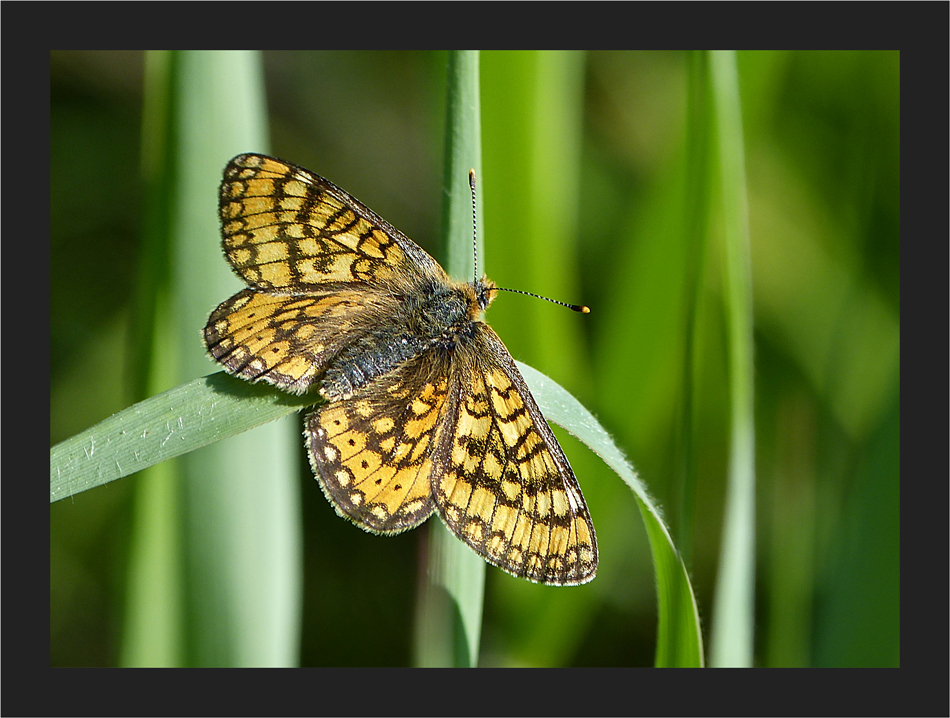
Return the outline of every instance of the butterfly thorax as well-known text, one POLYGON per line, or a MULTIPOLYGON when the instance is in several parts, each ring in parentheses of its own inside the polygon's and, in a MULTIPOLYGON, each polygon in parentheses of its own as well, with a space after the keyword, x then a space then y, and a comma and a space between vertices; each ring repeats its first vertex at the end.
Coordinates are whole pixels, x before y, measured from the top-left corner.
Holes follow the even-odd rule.
POLYGON ((344 347, 328 366, 321 383, 320 394, 332 402, 348 398, 372 381, 426 352, 435 351, 450 353, 461 343, 471 341, 475 333, 475 324, 481 322, 484 310, 495 298, 497 290, 493 282, 485 277, 472 283, 435 283, 421 291, 394 296, 395 310, 388 314, 385 321, 377 322, 361 336, 344 347))

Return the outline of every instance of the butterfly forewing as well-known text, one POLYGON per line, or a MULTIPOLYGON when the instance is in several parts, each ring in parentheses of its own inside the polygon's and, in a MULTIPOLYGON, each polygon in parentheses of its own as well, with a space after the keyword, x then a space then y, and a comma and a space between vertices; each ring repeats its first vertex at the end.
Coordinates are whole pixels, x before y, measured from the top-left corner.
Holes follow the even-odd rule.
POLYGON ((355 199, 325 179, 302 168, 262 155, 239 155, 227 165, 219 195, 219 209, 225 254, 235 271, 250 285, 262 291, 303 292, 329 283, 414 286, 426 275, 445 280, 444 273, 435 261, 409 239, 355 199))

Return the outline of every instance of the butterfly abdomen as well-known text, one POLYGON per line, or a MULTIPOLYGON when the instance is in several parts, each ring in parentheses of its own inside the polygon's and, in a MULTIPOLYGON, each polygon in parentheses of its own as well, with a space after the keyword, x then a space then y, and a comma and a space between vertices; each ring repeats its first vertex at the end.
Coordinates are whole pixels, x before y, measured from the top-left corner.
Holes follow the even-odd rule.
POLYGON ((348 398, 368 383, 402 365, 425 350, 429 343, 425 338, 403 331, 394 331, 392 326, 384 326, 347 345, 333 361, 325 373, 320 388, 320 394, 332 401, 348 398))

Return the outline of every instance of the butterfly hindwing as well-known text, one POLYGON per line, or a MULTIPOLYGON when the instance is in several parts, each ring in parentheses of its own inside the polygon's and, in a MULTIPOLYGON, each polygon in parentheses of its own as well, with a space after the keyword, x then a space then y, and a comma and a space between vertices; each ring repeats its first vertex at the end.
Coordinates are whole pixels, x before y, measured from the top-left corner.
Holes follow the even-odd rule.
POLYGON ((340 514, 373 533, 392 534, 414 527, 426 520, 435 508, 431 498, 432 466, 430 456, 435 432, 440 423, 447 390, 447 365, 438 352, 430 352, 379 378, 352 397, 320 406, 306 418, 305 432, 311 464, 325 494, 340 514))
POLYGON ((474 342, 459 347, 455 353, 448 402, 438 432, 433 457, 433 496, 440 515, 453 533, 490 562, 515 575, 540 583, 565 585, 585 583, 593 578, 597 562, 597 547, 592 521, 574 473, 503 343, 489 326, 478 322, 474 342))

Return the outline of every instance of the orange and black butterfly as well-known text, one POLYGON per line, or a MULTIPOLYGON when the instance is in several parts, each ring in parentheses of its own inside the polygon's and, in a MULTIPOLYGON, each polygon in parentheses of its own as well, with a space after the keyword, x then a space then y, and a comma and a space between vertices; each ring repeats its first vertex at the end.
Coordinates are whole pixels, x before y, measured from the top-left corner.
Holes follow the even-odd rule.
POLYGON ((286 162, 258 154, 242 154, 227 164, 219 191, 224 255, 248 286, 212 311, 203 334, 209 353, 229 373, 252 382, 265 381, 296 395, 315 390, 315 408, 306 416, 304 433, 313 471, 335 511, 371 533, 395 534, 418 526, 436 511, 455 535, 491 563, 516 576, 551 585, 582 584, 594 578, 598 557, 594 528, 577 479, 504 344, 482 317, 499 290, 486 276, 469 283, 453 281, 429 254, 353 197, 324 178, 286 162))

